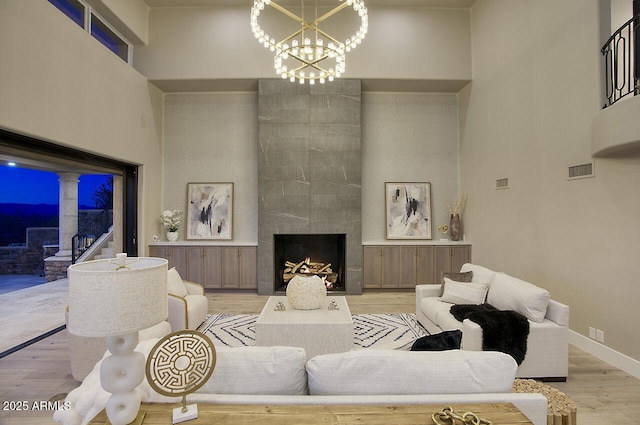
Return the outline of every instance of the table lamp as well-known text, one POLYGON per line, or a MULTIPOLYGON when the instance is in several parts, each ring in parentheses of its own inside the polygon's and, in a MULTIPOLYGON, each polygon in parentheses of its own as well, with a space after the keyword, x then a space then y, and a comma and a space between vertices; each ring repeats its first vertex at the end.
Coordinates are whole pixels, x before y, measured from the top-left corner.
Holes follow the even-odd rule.
POLYGON ((127 258, 126 254, 117 254, 115 259, 89 261, 72 265, 68 268, 69 288, 69 310, 68 331, 75 335, 89 337, 106 337, 107 347, 111 355, 103 359, 100 371, 100 379, 103 389, 111 394, 106 406, 107 417, 112 425, 124 425, 132 423, 141 424, 145 413, 139 413, 141 394, 135 388, 142 382, 145 372, 145 358, 143 354, 134 351, 138 343, 138 331, 150 327, 167 319, 168 315, 168 301, 166 285, 168 260, 159 258, 131 257, 127 258))

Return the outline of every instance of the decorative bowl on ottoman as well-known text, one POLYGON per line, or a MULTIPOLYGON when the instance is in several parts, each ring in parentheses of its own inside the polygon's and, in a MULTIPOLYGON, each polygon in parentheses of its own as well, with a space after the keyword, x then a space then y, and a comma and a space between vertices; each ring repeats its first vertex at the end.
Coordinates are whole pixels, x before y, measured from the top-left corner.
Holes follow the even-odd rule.
POLYGON ((321 308, 327 296, 327 290, 324 281, 318 276, 314 275, 312 276, 296 276, 288 283, 286 291, 287 300, 294 309, 303 310, 311 310, 321 308))

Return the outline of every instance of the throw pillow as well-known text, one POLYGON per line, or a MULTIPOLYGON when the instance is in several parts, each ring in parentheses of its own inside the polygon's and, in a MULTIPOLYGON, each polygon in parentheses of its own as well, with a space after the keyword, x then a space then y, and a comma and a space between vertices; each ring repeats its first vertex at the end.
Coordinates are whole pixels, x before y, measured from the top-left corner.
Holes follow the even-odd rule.
POLYGON ((473 271, 465 272, 447 272, 441 271, 441 287, 440 296, 442 296, 444 289, 444 278, 448 278, 454 281, 461 282, 472 282, 473 275, 473 271))
POLYGON ((537 322, 543 322, 545 317, 550 298, 550 293, 546 290, 530 283, 503 273, 498 273, 494 278, 492 282, 491 289, 487 296, 487 302, 501 310, 513 310, 523 315, 530 320, 537 322))
POLYGON ((417 339, 412 346, 410 351, 442 351, 456 349, 460 349, 462 336, 462 330, 451 330, 449 331, 445 331, 432 335, 428 335, 417 339))
POLYGON ((442 301, 454 304, 480 304, 484 303, 489 286, 489 283, 465 283, 453 281, 444 277, 445 283, 444 291, 442 297, 442 301))
POLYGON ((491 284, 496 272, 492 270, 482 266, 474 264, 468 263, 464 263, 459 272, 464 272, 473 271, 473 276, 472 283, 482 283, 486 282, 491 284))
POLYGON ((176 296, 180 297, 184 297, 188 295, 187 289, 175 267, 169 269, 167 275, 167 293, 176 296))

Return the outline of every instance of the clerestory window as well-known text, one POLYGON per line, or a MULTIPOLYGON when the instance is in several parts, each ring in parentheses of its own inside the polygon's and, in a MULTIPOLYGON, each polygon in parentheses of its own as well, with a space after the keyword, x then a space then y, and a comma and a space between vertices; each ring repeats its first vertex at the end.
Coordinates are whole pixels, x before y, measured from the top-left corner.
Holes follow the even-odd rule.
POLYGON ((132 45, 113 28, 106 20, 101 17, 89 6, 80 0, 47 0, 53 5, 78 25, 90 34, 103 45, 127 63, 131 64, 131 59, 132 45))

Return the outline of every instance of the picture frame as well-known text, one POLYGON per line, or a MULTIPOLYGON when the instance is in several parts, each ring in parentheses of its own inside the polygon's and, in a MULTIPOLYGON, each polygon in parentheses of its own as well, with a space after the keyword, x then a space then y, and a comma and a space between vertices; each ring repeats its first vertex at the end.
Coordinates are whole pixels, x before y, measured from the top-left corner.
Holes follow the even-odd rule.
POLYGON ((186 240, 231 240, 233 236, 233 182, 213 183, 189 182, 187 186, 186 227, 186 240))
POLYGON ((392 182, 385 182, 386 234, 386 239, 404 239, 427 240, 432 239, 431 190, 431 184, 427 182, 408 182, 404 183, 392 182))

